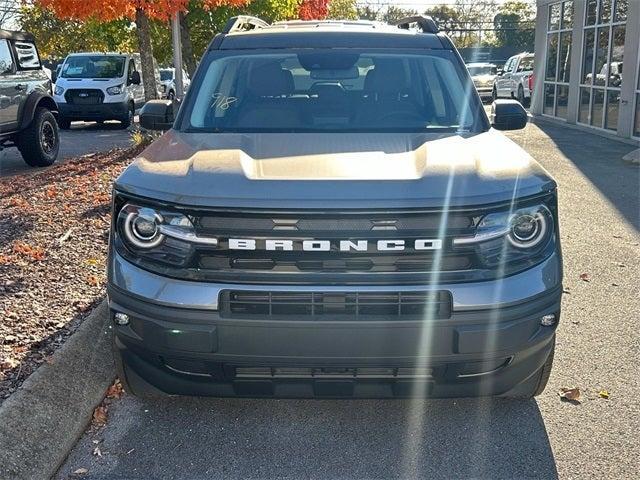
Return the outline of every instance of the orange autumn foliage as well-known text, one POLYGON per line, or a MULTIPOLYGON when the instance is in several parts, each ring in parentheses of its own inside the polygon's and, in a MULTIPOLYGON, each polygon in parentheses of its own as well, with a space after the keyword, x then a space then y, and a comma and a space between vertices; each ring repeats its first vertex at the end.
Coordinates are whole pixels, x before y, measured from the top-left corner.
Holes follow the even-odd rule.
MULTIPOLYGON (((125 18, 134 19, 136 8, 144 11, 148 17, 160 20, 167 20, 177 12, 187 10, 189 0, 35 0, 39 5, 54 12, 59 18, 84 20, 90 18, 96 18, 107 21, 125 18)), ((223 6, 240 6, 247 5, 252 0, 199 0, 205 9, 213 9, 223 6)))

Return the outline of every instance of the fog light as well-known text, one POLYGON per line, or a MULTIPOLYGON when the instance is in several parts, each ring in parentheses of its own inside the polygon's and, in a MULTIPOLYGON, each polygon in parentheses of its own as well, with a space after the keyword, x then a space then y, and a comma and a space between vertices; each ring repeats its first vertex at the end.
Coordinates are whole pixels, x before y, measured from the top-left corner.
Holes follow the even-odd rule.
POLYGON ((119 325, 124 326, 129 324, 129 317, 127 314, 121 313, 115 313, 114 318, 115 323, 119 325))
POLYGON ((548 326, 546 327, 552 326, 556 324, 556 315, 554 314, 549 314, 541 317, 541 321, 540 322, 542 326, 548 326))

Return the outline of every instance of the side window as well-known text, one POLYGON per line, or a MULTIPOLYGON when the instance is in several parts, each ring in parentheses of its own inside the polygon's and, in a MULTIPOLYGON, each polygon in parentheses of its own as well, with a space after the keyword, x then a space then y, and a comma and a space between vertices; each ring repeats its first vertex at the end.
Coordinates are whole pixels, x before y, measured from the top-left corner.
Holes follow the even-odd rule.
POLYGON ((39 69, 41 66, 37 51, 35 44, 28 42, 15 42, 15 47, 17 54, 17 63, 21 69, 39 69))
POLYGON ((136 71, 135 61, 132 57, 129 62, 127 77, 129 79, 131 79, 133 72, 136 71))
POLYGON ((11 72, 13 69, 13 59, 11 54, 10 47, 7 40, 0 40, 0 74, 11 72))

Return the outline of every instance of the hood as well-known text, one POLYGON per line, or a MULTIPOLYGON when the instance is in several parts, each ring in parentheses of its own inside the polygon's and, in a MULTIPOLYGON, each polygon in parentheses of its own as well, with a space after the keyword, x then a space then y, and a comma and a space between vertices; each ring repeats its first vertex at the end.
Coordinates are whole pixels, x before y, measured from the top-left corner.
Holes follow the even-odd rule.
POLYGON ((256 208, 399 208, 486 205, 542 193, 555 188, 555 182, 525 151, 498 131, 493 130, 480 134, 459 135, 409 134, 273 134, 223 134, 183 133, 171 130, 146 149, 123 173, 115 183, 118 190, 143 197, 189 206, 256 208))
POLYGON ((56 85, 68 89, 100 89, 105 90, 110 87, 124 84, 124 78, 113 78, 107 79, 99 78, 95 79, 89 78, 70 78, 58 77, 56 85))

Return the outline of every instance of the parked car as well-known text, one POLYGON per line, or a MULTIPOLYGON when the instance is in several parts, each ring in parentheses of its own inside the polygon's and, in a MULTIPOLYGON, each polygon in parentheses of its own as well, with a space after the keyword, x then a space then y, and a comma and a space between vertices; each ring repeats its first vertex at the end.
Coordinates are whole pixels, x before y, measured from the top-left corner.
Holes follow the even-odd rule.
POLYGON ((42 67, 34 37, 29 33, 0 30, 0 148, 17 147, 26 163, 31 166, 38 167, 51 165, 57 160, 60 146, 57 120, 58 108, 51 95, 51 82, 42 67))
MULTIPOLYGON (((602 67, 599 73, 596 74, 595 85, 605 85, 608 77, 608 85, 611 86, 620 87, 622 82, 623 62, 612 62, 609 64, 605 63, 602 67)), ((593 73, 588 73, 585 78, 585 84, 591 84, 593 80, 593 73)))
POLYGON ((399 28, 368 22, 297 22, 269 25, 260 19, 240 17, 231 20, 207 51, 176 117, 172 100, 153 100, 144 106, 139 117, 143 128, 167 131, 136 159, 115 182, 108 266, 108 296, 118 373, 127 391, 142 395, 171 394, 288 397, 378 397, 495 395, 527 398, 542 392, 551 372, 562 290, 562 266, 558 230, 556 182, 524 150, 497 130, 523 129, 528 114, 516 100, 496 100, 489 121, 478 95, 465 95, 473 83, 456 49, 431 18, 413 17, 399 21, 399 28))
MULTIPOLYGON (((175 68, 161 68, 160 71, 160 82, 161 88, 162 98, 173 99, 175 98, 176 92, 177 90, 175 82, 175 68)), ((190 83, 190 79, 186 71, 183 70, 183 83, 184 93, 188 90, 190 83)))
POLYGON ((492 63, 481 63, 471 63, 467 64, 467 69, 480 96, 483 100, 492 98, 492 94, 494 82, 497 76, 498 69, 496 65, 492 63))
MULTIPOLYGON (((67 56, 55 81, 54 98, 60 109, 59 124, 62 129, 69 129, 72 121, 92 121, 103 122, 109 120, 119 120, 123 128, 128 128, 133 121, 136 110, 145 103, 145 92, 141 79, 139 54, 106 53, 75 53, 67 56)), ((159 72, 156 66, 156 81, 159 86, 159 72)))
POLYGON ((501 98, 516 98, 523 106, 529 106, 534 86, 534 54, 530 53, 521 53, 508 59, 501 71, 498 71, 498 75, 494 81, 493 93, 492 95, 494 99, 501 98))

